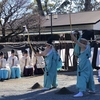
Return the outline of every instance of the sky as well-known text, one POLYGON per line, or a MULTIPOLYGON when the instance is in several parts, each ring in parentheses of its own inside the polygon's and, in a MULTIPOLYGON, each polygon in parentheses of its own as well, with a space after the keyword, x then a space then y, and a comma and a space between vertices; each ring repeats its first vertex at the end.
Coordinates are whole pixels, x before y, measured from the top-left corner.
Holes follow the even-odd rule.
MULTIPOLYGON (((30 0, 32 2, 35 0, 30 0)), ((99 2, 100 2, 100 0, 96 0, 99 2)), ((50 0, 51 2, 53 1, 51 0, 50 0)), ((65 0, 61 0, 63 1, 65 0)))
MULTIPOLYGON (((35 0, 30 0, 32 2, 35 0)), ((100 0, 96 0, 99 2, 100 2, 100 0)), ((51 2, 53 1, 51 0, 50 0, 51 2)), ((61 0, 63 1, 65 0, 61 0)), ((0 0, 0 1, 1 1, 2 0, 0 0)))

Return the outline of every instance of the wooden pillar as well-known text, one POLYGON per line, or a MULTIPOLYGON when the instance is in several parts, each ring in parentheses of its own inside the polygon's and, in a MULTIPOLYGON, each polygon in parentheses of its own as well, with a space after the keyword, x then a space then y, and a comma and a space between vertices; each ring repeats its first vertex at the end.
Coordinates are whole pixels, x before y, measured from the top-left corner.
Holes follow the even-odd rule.
POLYGON ((66 42, 65 49, 65 70, 68 70, 69 64, 68 58, 69 54, 69 48, 67 43, 66 42))

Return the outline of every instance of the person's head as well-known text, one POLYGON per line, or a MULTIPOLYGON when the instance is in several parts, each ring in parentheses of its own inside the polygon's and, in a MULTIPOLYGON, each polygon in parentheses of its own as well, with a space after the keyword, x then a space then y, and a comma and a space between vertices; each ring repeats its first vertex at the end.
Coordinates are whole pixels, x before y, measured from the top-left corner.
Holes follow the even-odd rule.
POLYGON ((39 53, 39 49, 37 47, 35 51, 37 53, 39 53))
POLYGON ((15 51, 13 50, 11 50, 11 56, 15 56, 15 51))
POLYGON ((46 44, 47 49, 48 48, 53 46, 52 41, 53 40, 48 40, 46 44))
POLYGON ((0 58, 4 58, 4 56, 3 52, 0 52, 0 58))
POLYGON ((24 50, 23 54, 26 58, 28 55, 28 51, 26 50, 24 50))
POLYGON ((81 37, 80 41, 82 44, 87 45, 88 41, 86 39, 82 38, 81 37))

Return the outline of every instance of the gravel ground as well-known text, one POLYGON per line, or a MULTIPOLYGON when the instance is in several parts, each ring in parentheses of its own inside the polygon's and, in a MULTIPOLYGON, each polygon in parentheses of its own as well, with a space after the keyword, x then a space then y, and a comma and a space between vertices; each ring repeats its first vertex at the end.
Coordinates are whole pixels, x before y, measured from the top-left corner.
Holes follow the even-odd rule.
POLYGON ((36 89, 34 90, 30 88, 37 82, 43 86, 43 75, 41 76, 37 76, 25 77, 18 79, 13 79, 7 80, 3 82, 0 82, 0 100, 77 100, 75 99, 80 100, 100 100, 100 85, 97 80, 97 73, 98 72, 94 71, 94 75, 96 90, 96 94, 88 94, 87 91, 84 95, 84 97, 78 98, 74 98, 73 96, 74 94, 59 95, 55 93, 58 92, 61 88, 65 87, 71 91, 74 91, 72 92, 77 93, 78 91, 75 86, 76 82, 76 72, 59 72, 58 75, 58 82, 59 84, 57 88, 55 89, 54 89, 47 91, 41 91, 41 89, 36 89))

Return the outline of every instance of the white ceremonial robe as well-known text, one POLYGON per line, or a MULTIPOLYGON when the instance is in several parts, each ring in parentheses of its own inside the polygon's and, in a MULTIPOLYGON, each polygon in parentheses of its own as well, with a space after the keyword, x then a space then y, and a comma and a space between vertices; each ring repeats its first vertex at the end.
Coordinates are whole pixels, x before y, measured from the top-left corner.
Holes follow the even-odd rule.
POLYGON ((15 55, 14 57, 12 56, 9 57, 7 62, 9 67, 10 67, 11 70, 17 70, 17 72, 15 71, 11 71, 11 78, 17 78, 15 77, 19 78, 20 76, 20 64, 18 59, 15 55), (14 64, 12 61, 14 58, 14 64), (12 75, 13 74, 15 75, 12 75))
POLYGON ((74 50, 75 49, 71 48, 69 50, 69 56, 68 60, 69 62, 69 66, 73 66, 73 54, 74 50))
MULTIPOLYGON (((98 48, 97 56, 96 65, 96 66, 100 67, 100 48, 98 48)), ((100 82, 100 68, 98 71, 98 75, 99 79, 98 79, 100 82)))
POLYGON ((13 67, 17 67, 20 68, 20 64, 18 59, 15 55, 14 57, 10 56, 8 59, 7 63, 8 63, 10 68, 13 67), (12 66, 12 59, 14 59, 14 65, 12 66))
POLYGON ((100 67, 100 48, 98 48, 97 56, 96 65, 96 66, 100 67))
POLYGON ((32 57, 33 67, 34 67, 36 63, 36 59, 38 59, 34 56, 35 54, 32 50, 32 55, 31 59, 32 57))
POLYGON ((62 64, 64 67, 65 57, 65 49, 60 49, 62 50, 58 50, 58 54, 59 54, 63 63, 62 64))
POLYGON ((91 57, 89 58, 91 65, 92 63, 93 56, 94 50, 94 48, 92 46, 91 51, 91 57))
POLYGON ((27 57, 23 56, 20 61, 21 71, 21 75, 23 76, 24 67, 27 68, 33 68, 34 71, 33 64, 33 62, 31 58, 29 56, 27 57), (26 67, 25 65, 25 59, 27 59, 26 67))
POLYGON ((9 78, 10 74, 10 69, 8 65, 7 67, 7 63, 6 59, 2 58, 0 58, 0 64, 1 68, 0 69, 0 78, 4 78, 5 79, 9 78), (2 60, 2 64, 1 66, 1 62, 2 60), (2 76, 1 74, 2 72, 2 76))
POLYGON ((36 64, 37 68, 44 68, 45 66, 44 58, 41 56, 37 56, 37 63, 36 64))

